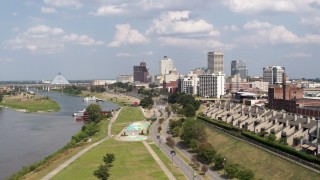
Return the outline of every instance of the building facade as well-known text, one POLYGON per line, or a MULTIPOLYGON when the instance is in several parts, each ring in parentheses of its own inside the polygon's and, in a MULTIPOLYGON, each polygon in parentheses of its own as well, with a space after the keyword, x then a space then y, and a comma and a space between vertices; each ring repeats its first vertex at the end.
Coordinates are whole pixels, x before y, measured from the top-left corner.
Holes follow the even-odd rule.
POLYGON ((213 73, 218 74, 219 72, 223 74, 224 72, 224 56, 223 52, 217 51, 213 51, 215 52, 208 52, 208 71, 209 69, 210 73, 213 73))
POLYGON ((148 78, 149 74, 148 69, 145 62, 141 62, 139 66, 135 66, 133 67, 134 81, 135 82, 148 83, 148 78))
POLYGON ((160 75, 170 74, 168 73, 174 69, 174 64, 172 59, 167 57, 168 56, 164 56, 164 58, 160 60, 160 75))
POLYGON ((283 73, 285 72, 285 68, 280 66, 275 66, 271 67, 264 67, 263 70, 263 81, 265 82, 269 82, 271 84, 278 84, 282 83, 283 79, 283 73))
POLYGON ((238 60, 233 60, 231 63, 231 76, 235 76, 235 75, 239 74, 242 79, 243 79, 247 78, 248 74, 248 70, 246 66, 246 63, 244 61, 238 60))
POLYGON ((221 96, 225 94, 224 85, 225 87, 225 74, 220 73, 216 74, 212 73, 214 74, 208 74, 200 75, 198 76, 199 80, 199 93, 198 91, 199 96, 205 97, 216 98, 221 98, 221 96))
POLYGON ((119 75, 117 78, 117 82, 128 83, 129 83, 133 82, 133 76, 131 75, 119 75))
POLYGON ((197 75, 195 74, 189 74, 187 77, 181 78, 178 81, 178 91, 184 93, 194 95, 198 94, 199 83, 199 79, 197 75))

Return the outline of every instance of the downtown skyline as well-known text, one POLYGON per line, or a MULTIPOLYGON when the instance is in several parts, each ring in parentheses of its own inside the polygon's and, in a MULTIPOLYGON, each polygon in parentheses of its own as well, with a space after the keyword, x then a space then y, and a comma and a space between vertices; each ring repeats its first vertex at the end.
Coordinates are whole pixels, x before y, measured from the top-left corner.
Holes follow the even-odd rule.
POLYGON ((184 74, 197 67, 207 67, 207 52, 219 50, 223 51, 225 74, 230 75, 230 65, 232 60, 242 60, 246 62, 250 76, 262 76, 262 67, 279 65, 285 67, 290 78, 318 78, 320 74, 317 68, 320 64, 320 29, 320 0, 314 0, 259 0, 242 1, 238 0, 213 1, 207 0, 194 1, 188 0, 184 1, 180 0, 174 1, 165 0, 160 2, 155 0, 93 0, 89 2, 82 0, 44 0, 40 1, 30 0, 25 1, 11 0, 5 0, 0 2, 2 8, 0 12, 1 45, 0 52, 0 80, 52 80, 60 71, 68 80, 79 79, 114 79, 121 74, 133 74, 133 66, 145 61, 152 75, 159 74, 159 61, 164 56, 172 58, 178 71, 184 74))

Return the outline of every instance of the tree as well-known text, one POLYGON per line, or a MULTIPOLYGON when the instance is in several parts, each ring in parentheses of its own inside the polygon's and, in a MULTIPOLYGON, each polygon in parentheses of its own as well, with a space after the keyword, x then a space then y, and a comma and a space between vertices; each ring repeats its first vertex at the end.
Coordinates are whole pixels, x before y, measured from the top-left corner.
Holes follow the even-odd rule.
POLYGON ((164 118, 160 118, 159 120, 159 124, 162 124, 164 122, 164 118))
POLYGON ((197 149, 197 155, 202 159, 208 164, 212 163, 214 159, 216 154, 216 150, 213 147, 209 142, 203 142, 205 143, 201 143, 197 149))
POLYGON ((3 96, 4 95, 0 93, 0 102, 2 102, 3 96))
POLYGON ((197 150, 198 146, 198 141, 194 139, 191 139, 189 145, 189 147, 193 149, 193 150, 197 150))
POLYGON ((225 172, 229 177, 231 179, 235 177, 236 177, 237 174, 239 170, 239 166, 240 165, 236 164, 227 163, 225 166, 225 172))
POLYGON ((112 167, 112 162, 115 161, 116 157, 115 159, 115 155, 111 153, 107 153, 103 158, 103 160, 108 167, 112 167))
POLYGON ((195 108, 190 104, 189 104, 184 108, 183 109, 183 114, 187 117, 194 117, 196 112, 195 108))
POLYGON ((267 138, 269 139, 267 140, 274 141, 276 140, 276 136, 272 133, 271 132, 267 138))
POLYGON ((175 145, 176 144, 173 138, 171 137, 167 137, 166 139, 166 143, 167 143, 169 147, 173 148, 175 145))
POLYGON ((254 179, 254 174, 251 170, 247 169, 242 169, 238 171, 236 175, 236 179, 237 178, 240 180, 250 180, 254 179))
POLYGON ((93 172, 95 173, 93 173, 98 179, 102 180, 106 180, 110 177, 109 168, 107 165, 100 165, 98 169, 93 172))
POLYGON ((146 97, 145 97, 141 100, 139 105, 143 107, 144 108, 146 108, 152 106, 154 103, 153 99, 149 96, 148 96, 146 97))
POLYGON ((174 137, 178 137, 180 134, 180 130, 181 128, 177 126, 176 128, 175 126, 175 128, 171 130, 173 138, 174 137))
POLYGON ((182 130, 180 138, 182 139, 182 141, 189 145, 189 144, 192 138, 193 139, 200 142, 205 142, 207 139, 207 135, 205 131, 205 125, 201 123, 198 121, 191 119, 189 119, 185 121, 182 126, 182 130))
POLYGON ((223 168, 224 167, 225 159, 221 154, 216 154, 214 157, 214 163, 215 163, 214 167, 219 170, 223 168))
POLYGON ((158 128, 158 133, 160 133, 162 129, 162 127, 160 125, 158 128))
POLYGON ((97 104, 91 104, 86 108, 86 112, 90 115, 89 116, 90 121, 95 122, 99 122, 101 120, 101 116, 100 111, 101 113, 101 107, 97 104))
POLYGON ((208 166, 207 165, 203 165, 201 169, 201 171, 203 172, 204 176, 208 170, 208 166))

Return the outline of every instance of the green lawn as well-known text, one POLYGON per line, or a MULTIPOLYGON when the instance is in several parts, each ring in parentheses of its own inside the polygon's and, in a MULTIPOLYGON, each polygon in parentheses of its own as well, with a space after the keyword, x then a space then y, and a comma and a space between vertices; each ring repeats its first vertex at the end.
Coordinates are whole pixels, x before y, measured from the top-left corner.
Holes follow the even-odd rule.
POLYGON ((59 104, 54 101, 50 99, 43 98, 39 98, 38 96, 33 95, 29 95, 29 98, 26 98, 26 96, 13 96, 4 98, 3 100, 0 104, 1 105, 14 109, 25 110, 28 112, 41 112, 39 111, 48 112, 61 110, 59 104))
POLYGON ((141 111, 142 110, 138 107, 123 107, 123 108, 120 113, 116 121, 115 122, 112 127, 112 134, 115 135, 119 134, 122 130, 124 128, 129 124, 132 122, 139 121, 147 119, 146 118, 141 111))
POLYGON ((161 160, 172 173, 177 180, 183 180, 187 179, 184 175, 179 169, 180 168, 178 168, 172 164, 170 159, 157 148, 159 147, 155 144, 150 144, 150 146, 158 156, 161 160))
POLYGON ((226 156, 227 164, 229 160, 230 162, 239 164, 252 170, 255 174, 255 179, 275 179, 279 180, 288 179, 305 179, 303 180, 312 179, 320 179, 320 175, 302 167, 283 159, 266 152, 247 143, 243 142, 212 129, 207 129, 208 135, 208 140, 214 147, 218 152, 226 156))
POLYGON ((142 142, 128 142, 116 141, 112 139, 109 139, 86 153, 81 157, 74 162, 59 173, 52 179, 63 180, 69 180, 76 179, 74 180, 84 179, 88 180, 93 179, 98 179, 93 175, 93 171, 96 170, 99 165, 103 163, 102 158, 106 153, 114 153, 116 158, 114 162, 110 172, 111 174, 110 180, 126 179, 135 180, 146 179, 150 180, 167 179, 167 177, 149 153, 145 147, 142 142))

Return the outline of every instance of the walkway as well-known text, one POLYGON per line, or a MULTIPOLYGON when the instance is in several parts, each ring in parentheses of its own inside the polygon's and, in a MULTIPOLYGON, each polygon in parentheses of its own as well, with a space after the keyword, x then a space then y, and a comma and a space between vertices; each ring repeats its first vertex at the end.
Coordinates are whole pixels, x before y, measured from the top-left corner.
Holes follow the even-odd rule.
POLYGON ((122 109, 121 109, 115 113, 115 114, 110 120, 108 127, 108 136, 97 142, 93 144, 82 150, 71 158, 65 162, 49 173, 49 174, 42 178, 42 180, 50 180, 52 178, 62 170, 84 154, 89 150, 103 142, 108 139, 111 135, 111 129, 112 125, 117 118, 119 114, 122 109))
POLYGON ((143 143, 149 152, 158 164, 160 167, 170 180, 174 180, 176 179, 173 175, 164 164, 153 150, 146 141, 143 141, 143 143))

